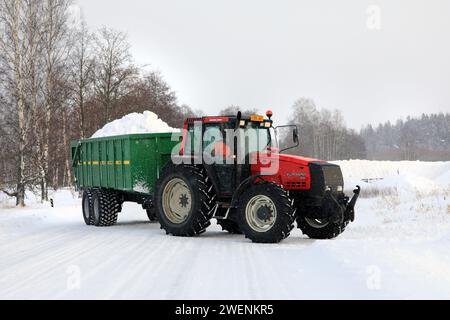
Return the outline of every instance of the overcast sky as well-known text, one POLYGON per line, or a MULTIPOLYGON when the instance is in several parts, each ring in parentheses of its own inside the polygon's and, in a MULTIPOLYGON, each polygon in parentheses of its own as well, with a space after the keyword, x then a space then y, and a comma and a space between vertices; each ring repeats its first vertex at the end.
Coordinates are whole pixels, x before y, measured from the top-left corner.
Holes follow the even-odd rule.
POLYGON ((104 25, 127 32, 136 64, 148 64, 154 69, 159 70, 178 95, 180 103, 185 103, 208 114, 213 114, 230 105, 238 105, 248 108, 273 109, 278 123, 287 121, 294 101, 300 97, 312 97, 319 107, 341 109, 349 126, 358 129, 364 124, 396 119, 408 115, 444 111, 450 112, 450 0, 372 0, 317 0, 313 1, 253 0, 77 0, 88 24, 93 30, 104 25))

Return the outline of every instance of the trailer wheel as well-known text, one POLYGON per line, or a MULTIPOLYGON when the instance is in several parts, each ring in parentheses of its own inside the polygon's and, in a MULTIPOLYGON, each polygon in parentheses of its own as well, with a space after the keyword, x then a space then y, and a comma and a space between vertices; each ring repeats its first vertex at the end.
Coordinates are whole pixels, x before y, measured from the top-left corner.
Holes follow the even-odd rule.
POLYGON ((204 233, 209 226, 215 204, 215 194, 213 186, 204 169, 192 166, 182 166, 168 165, 163 170, 160 178, 157 183, 155 201, 155 206, 157 210, 157 215, 162 229, 173 236, 190 237, 196 236, 204 233))
POLYGON ((329 222, 328 220, 316 219, 308 218, 300 215, 297 219, 297 224, 303 233, 305 235, 312 239, 323 240, 330 240, 336 238, 344 232, 348 222, 337 223, 329 222))
POLYGON ((93 194, 93 209, 92 213, 93 222, 92 224, 98 227, 107 227, 112 226, 116 224, 118 219, 118 214, 121 210, 121 204, 117 196, 114 192, 101 189, 97 189, 93 194))
POLYGON ((292 202, 286 191, 277 185, 270 183, 261 183, 250 187, 243 195, 240 201, 238 218, 240 228, 246 237, 256 243, 278 243, 287 238, 294 227, 295 215, 295 211, 292 205, 292 202))
POLYGON ((93 192, 95 192, 91 189, 87 189, 83 191, 82 204, 83 217, 85 222, 87 226, 93 225, 93 192))
POLYGON ((242 232, 240 228, 238 223, 232 220, 228 219, 218 219, 217 222, 218 225, 222 227, 222 230, 227 232, 231 234, 235 234, 239 235, 243 233, 242 232))

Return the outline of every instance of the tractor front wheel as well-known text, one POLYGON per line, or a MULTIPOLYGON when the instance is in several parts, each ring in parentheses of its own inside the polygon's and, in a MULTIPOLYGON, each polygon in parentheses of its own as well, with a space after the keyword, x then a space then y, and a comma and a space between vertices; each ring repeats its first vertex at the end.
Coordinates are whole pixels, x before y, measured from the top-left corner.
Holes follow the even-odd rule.
POLYGON ((295 211, 292 205, 292 202, 286 191, 277 185, 270 183, 262 183, 253 186, 244 193, 240 201, 238 218, 240 228, 246 237, 256 243, 278 243, 287 238, 294 227, 295 215, 295 211))
POLYGON ((331 222, 327 219, 318 219, 308 218, 300 215, 297 219, 297 223, 303 234, 307 236, 311 239, 322 240, 330 240, 336 238, 344 232, 346 227, 348 223, 344 222, 340 222, 336 223, 335 222, 331 222))

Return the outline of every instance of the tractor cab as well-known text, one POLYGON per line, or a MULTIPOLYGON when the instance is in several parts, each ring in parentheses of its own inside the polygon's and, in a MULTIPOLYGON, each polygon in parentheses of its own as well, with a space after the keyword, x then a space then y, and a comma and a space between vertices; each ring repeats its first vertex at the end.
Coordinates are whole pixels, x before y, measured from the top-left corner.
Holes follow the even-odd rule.
POLYGON ((241 183, 253 175, 253 167, 261 165, 261 159, 278 161, 280 151, 280 139, 285 143, 287 131, 291 131, 292 142, 290 148, 296 147, 299 143, 297 126, 290 126, 274 127, 272 119, 273 113, 268 110, 267 117, 256 115, 245 117, 240 113, 236 116, 209 117, 189 119, 185 122, 183 141, 180 154, 184 159, 185 163, 193 163, 203 165, 211 177, 218 197, 225 202, 230 201, 241 183))

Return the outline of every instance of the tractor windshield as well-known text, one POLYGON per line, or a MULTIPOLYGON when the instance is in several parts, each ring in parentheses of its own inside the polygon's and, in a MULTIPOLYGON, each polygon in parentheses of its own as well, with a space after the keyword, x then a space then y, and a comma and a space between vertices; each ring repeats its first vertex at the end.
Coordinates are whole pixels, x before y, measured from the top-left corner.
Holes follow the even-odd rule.
POLYGON ((245 127, 239 129, 240 142, 240 146, 241 150, 245 150, 245 153, 248 154, 255 152, 267 152, 278 148, 278 145, 274 129, 272 128, 261 127, 259 123, 250 123, 245 127))

